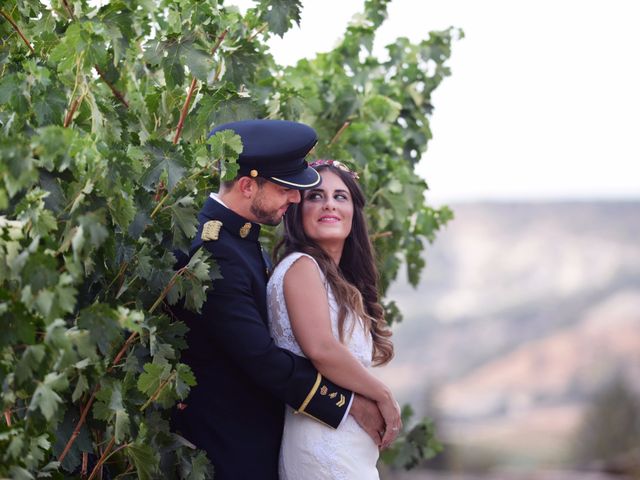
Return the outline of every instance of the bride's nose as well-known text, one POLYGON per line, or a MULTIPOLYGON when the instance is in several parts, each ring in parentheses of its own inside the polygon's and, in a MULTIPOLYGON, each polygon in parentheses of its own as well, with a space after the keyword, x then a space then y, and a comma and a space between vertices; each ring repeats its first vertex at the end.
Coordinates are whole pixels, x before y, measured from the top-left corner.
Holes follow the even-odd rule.
POLYGON ((336 208, 335 201, 331 196, 327 197, 323 205, 323 209, 328 210, 333 210, 336 208))

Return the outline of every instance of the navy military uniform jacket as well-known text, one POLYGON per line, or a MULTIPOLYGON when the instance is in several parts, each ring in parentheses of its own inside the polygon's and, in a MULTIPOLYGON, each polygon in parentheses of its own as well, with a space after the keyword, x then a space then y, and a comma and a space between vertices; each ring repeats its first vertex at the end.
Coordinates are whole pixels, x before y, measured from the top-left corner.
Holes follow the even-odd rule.
POLYGON ((284 414, 284 403, 335 428, 341 421, 351 400, 352 393, 333 384, 319 374, 308 360, 276 346, 269 332, 266 296, 266 285, 269 267, 258 240, 260 225, 249 222, 210 197, 199 214, 199 230, 191 249, 192 256, 198 248, 205 248, 219 266, 223 279, 214 281, 200 315, 178 309, 178 316, 184 320, 190 329, 187 335, 188 348, 183 352, 182 360, 193 368, 198 383, 184 402, 187 406, 173 411, 173 429, 205 451, 213 464, 216 480, 269 479, 276 480, 284 414), (342 393, 336 398, 330 398, 326 391, 342 393), (202 241, 203 227, 208 240, 202 241))

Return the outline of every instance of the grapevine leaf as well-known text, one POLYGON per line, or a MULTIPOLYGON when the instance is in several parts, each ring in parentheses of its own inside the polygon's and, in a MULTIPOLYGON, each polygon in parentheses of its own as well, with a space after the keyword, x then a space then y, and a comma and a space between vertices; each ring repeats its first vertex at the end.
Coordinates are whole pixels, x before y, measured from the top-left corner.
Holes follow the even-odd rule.
POLYGON ((219 160, 230 161, 236 160, 243 150, 243 147, 241 137, 232 130, 222 130, 217 132, 208 139, 208 143, 211 147, 211 152, 214 158, 219 160))
POLYGON ((47 194, 44 198, 45 207, 57 214, 63 209, 66 203, 65 196, 57 177, 44 170, 40 172, 40 185, 43 190, 47 192, 47 194))
POLYGON ((177 366, 176 370, 177 372, 175 388, 177 394, 180 399, 185 399, 188 393, 189 393, 190 387, 195 386, 197 382, 194 374, 189 366, 181 363, 177 366))
MULTIPOLYGON (((384 462, 398 468, 402 468, 406 470, 413 468, 422 460, 432 458, 442 450, 442 445, 436 437, 433 422, 428 419, 424 419, 407 432, 403 432, 393 444, 390 448, 384 451, 381 456, 384 462)), ((403 423, 408 421, 413 414, 412 409, 408 405, 403 408, 403 423)))
POLYGON ((127 454, 132 461, 136 468, 138 477, 141 480, 151 480, 158 467, 158 460, 156 455, 150 445, 142 443, 134 443, 129 445, 126 449, 127 454))
POLYGON ((115 417, 115 428, 114 432, 117 443, 121 443, 126 436, 130 434, 130 421, 129 416, 127 412, 124 408, 120 408, 116 410, 115 417))
POLYGON ((170 206, 171 214, 171 225, 173 233, 173 242, 176 247, 181 247, 188 248, 191 240, 196 234, 198 226, 197 211, 194 205, 194 199, 190 194, 179 199, 170 206))
POLYGON ((74 61, 79 57, 82 61, 80 64, 84 67, 85 71, 89 71, 95 63, 100 64, 105 63, 106 57, 106 51, 99 36, 92 34, 85 24, 78 22, 73 22, 67 29, 59 44, 51 51, 49 60, 58 65, 58 72, 70 71, 74 69, 74 61))
MULTIPOLYGON (((27 312, 23 305, 15 305, 12 311, 1 317, 3 328, 6 333, 0 339, 0 346, 21 343, 29 345, 35 343, 36 327, 36 319, 27 312)), ((16 366, 16 374, 20 364, 19 362, 16 366)), ((8 304, 0 304, 0 311, 2 306, 8 304)))
POLYGON ((65 375, 61 373, 50 372, 38 386, 35 391, 29 405, 29 410, 32 411, 39 409, 47 420, 51 420, 55 414, 58 407, 63 401, 59 394, 55 390, 62 390, 67 387, 68 383, 65 375))
POLYGON ((209 281, 221 278, 219 271, 217 267, 211 270, 206 260, 207 255, 203 249, 200 249, 191 257, 186 267, 189 272, 189 284, 185 283, 184 276, 178 278, 167 297, 170 305, 174 305, 180 298, 185 297, 185 307, 192 311, 199 312, 206 298, 206 291, 210 284, 209 281))
POLYGON ((156 392, 160 385, 168 376, 171 370, 171 365, 164 365, 153 363, 146 363, 144 366, 144 373, 142 373, 138 379, 137 386, 140 391, 150 396, 156 392))
POLYGON ((98 391, 95 396, 96 400, 93 405, 93 413, 94 417, 101 420, 108 421, 111 419, 113 413, 110 407, 110 404, 113 393, 113 389, 110 382, 105 382, 98 391))
POLYGON ((74 403, 88 390, 89 386, 87 379, 83 374, 79 374, 78 379, 71 398, 74 403))
POLYGON ((166 316, 157 317, 155 328, 150 333, 150 342, 169 344, 173 348, 179 350, 186 348, 187 344, 184 338, 189 329, 184 322, 178 321, 172 321, 166 316))
POLYGON ((203 451, 199 451, 192 459, 191 464, 191 470, 189 474, 186 478, 189 480, 203 480, 213 478, 213 469, 206 455, 203 451))
POLYGON ((118 195, 114 195, 109 197, 107 205, 108 205, 110 213, 115 221, 121 229, 126 230, 136 216, 136 207, 133 198, 125 191, 121 190, 118 195))
POLYGON ((177 183, 185 174, 187 167, 185 160, 178 154, 173 146, 165 141, 151 141, 145 146, 145 151, 149 164, 140 181, 148 191, 153 191, 160 181, 162 176, 166 174, 167 182, 167 188, 170 193, 174 189, 177 183))
POLYGON ((243 149, 241 137, 231 130, 223 130, 217 132, 208 139, 208 144, 211 145, 211 154, 218 162, 222 162, 223 172, 223 180, 230 180, 236 177, 239 166, 236 161, 243 149))
POLYGON ((263 10, 263 18, 268 24, 271 31, 282 37, 285 32, 289 30, 294 22, 298 25, 300 24, 300 13, 302 6, 300 0, 262 0, 260 6, 263 10))
POLYGON ((19 382, 23 382, 32 377, 37 368, 42 361, 46 353, 43 345, 30 345, 25 350, 21 358, 17 363, 15 369, 16 377, 19 382))
POLYGON ((241 85, 251 81, 255 78, 256 72, 254 65, 260 60, 260 55, 253 44, 244 40, 239 44, 235 50, 231 52, 225 58, 225 65, 226 69, 224 74, 223 79, 236 85, 241 85))
POLYGON ((15 480, 34 480, 35 477, 26 469, 15 465, 13 465, 10 469, 11 478, 15 480))
POLYGON ((183 48, 182 55, 185 63, 193 75, 201 81, 207 81, 209 75, 213 69, 214 65, 212 56, 202 49, 194 45, 185 45, 183 48))
POLYGON ((21 81, 17 73, 12 73, 3 77, 0 81, 0 103, 7 104, 14 99, 19 95, 23 95, 21 81))
POLYGON ((120 344, 123 338, 123 334, 119 325, 117 312, 105 304, 94 304, 84 309, 80 314, 77 323, 79 328, 86 329, 89 333, 90 340, 97 346, 100 352, 104 355, 108 354, 113 348, 115 343, 120 344))

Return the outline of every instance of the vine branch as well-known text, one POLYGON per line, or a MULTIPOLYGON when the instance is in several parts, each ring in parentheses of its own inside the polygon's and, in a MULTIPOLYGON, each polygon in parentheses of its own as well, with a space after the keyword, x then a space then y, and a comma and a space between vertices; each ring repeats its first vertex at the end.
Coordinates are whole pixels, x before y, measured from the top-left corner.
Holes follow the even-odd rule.
POLYGON ((73 116, 75 113, 83 98, 83 96, 81 96, 73 100, 69 107, 69 109, 67 113, 64 118, 63 127, 67 128, 71 123, 73 116))
POLYGON ((88 479, 89 480, 93 480, 99 469, 101 469, 103 464, 105 461, 109 453, 115 442, 115 436, 111 438, 109 443, 102 454, 100 458, 94 467, 88 479))
POLYGON ((107 369, 107 373, 110 373, 118 364, 124 355, 131 344, 137 339, 138 333, 136 332, 132 332, 121 348, 117 355, 115 356, 111 366, 107 369))
POLYGON ((62 0, 62 2, 69 15, 71 19, 76 20, 76 17, 72 9, 68 3, 67 0, 62 0))
POLYGON ((129 108, 129 105, 125 98, 123 94, 119 91, 107 80, 104 72, 100 68, 96 63, 94 67, 96 71, 104 82, 105 82, 112 92, 115 97, 127 108, 129 108))
POLYGON ((70 450, 72 446, 79 434, 80 430, 86 419, 86 417, 98 391, 100 388, 100 384, 97 384, 94 388, 90 397, 82 411, 80 418, 77 423, 68 441, 58 459, 61 464, 70 450))
POLYGON ((371 240, 372 242, 380 238, 387 238, 392 236, 393 234, 393 232, 389 231, 383 231, 385 232, 380 232, 372 234, 371 236, 371 240))
POLYGON ((220 46, 222 42, 226 36, 228 32, 228 29, 225 29, 219 37, 216 43, 212 49, 211 53, 212 57, 220 46))
POLYGON ((0 13, 11 25, 31 51, 31 53, 35 55, 36 52, 22 32, 19 27, 10 16, 10 15, 5 12, 5 11, 0 9, 0 13))
POLYGON ((150 218, 154 218, 157 213, 161 208, 162 206, 169 197, 169 195, 167 192, 156 206, 150 215, 150 218))
POLYGON ((253 33, 248 37, 248 42, 252 41, 255 37, 261 33, 268 27, 268 23, 264 23, 253 33))
POLYGON ((350 124, 350 122, 346 121, 343 124, 331 140, 329 144, 329 146, 333 146, 338 140, 346 129, 350 124))
POLYGON ((85 479, 87 474, 88 468, 88 452, 82 452, 81 476, 84 480, 85 479))
POLYGON ((177 278, 181 276, 184 272, 188 270, 187 266, 181 268, 176 272, 168 283, 163 290, 149 311, 151 314, 159 306, 173 286, 177 280, 177 278))
MULTIPOLYGON (((61 463, 68 453, 79 434, 81 427, 85 422, 89 411, 95 399, 95 397, 100 388, 100 384, 97 384, 94 388, 90 397, 82 410, 81 415, 68 441, 58 459, 61 463)), ((120 361, 128 348, 135 340, 137 336, 137 332, 133 332, 125 342, 107 370, 107 373, 110 373, 120 361)))
POLYGON ((161 393, 169 383, 171 381, 175 378, 177 372, 173 371, 158 387, 151 397, 139 408, 141 412, 145 410, 150 404, 158 398, 161 393))
POLYGON ((197 80, 196 77, 193 77, 191 83, 186 100, 183 106, 173 141, 173 145, 177 144, 181 134, 188 111, 189 105, 194 91, 197 84, 197 80))
POLYGON ((10 409, 8 409, 3 412, 3 413, 5 421, 8 427, 11 427, 12 424, 11 419, 11 413, 10 409))
MULTIPOLYGON (((193 76, 191 83, 186 99, 181 112, 175 135, 174 134, 173 145, 177 144, 181 135, 184 124, 189 108, 190 103, 197 84, 197 79, 193 76)), ((228 29, 225 29, 219 37, 211 52, 212 57, 217 50, 228 33, 228 29)))
MULTIPOLYGON (((97 64, 94 64, 94 68, 100 77, 107 85, 110 89, 114 96, 127 108, 129 108, 129 105, 125 98, 123 93, 116 89, 115 86, 108 81, 104 72, 97 64)), ((64 6, 71 19, 75 21, 77 19, 72 9, 67 0, 61 0, 64 6)))
MULTIPOLYGON (((61 463, 68 453, 79 434, 81 427, 85 423, 87 415, 95 399, 95 397, 100 388, 100 384, 97 384, 94 388, 90 397, 83 409, 80 417, 66 445, 58 459, 61 463)), ((177 270, 149 311, 150 314, 158 307, 176 282, 177 278, 183 274, 188 270, 187 266, 177 270)), ((106 372, 108 375, 119 363, 131 344, 138 338, 138 332, 132 332, 119 351, 106 372)))

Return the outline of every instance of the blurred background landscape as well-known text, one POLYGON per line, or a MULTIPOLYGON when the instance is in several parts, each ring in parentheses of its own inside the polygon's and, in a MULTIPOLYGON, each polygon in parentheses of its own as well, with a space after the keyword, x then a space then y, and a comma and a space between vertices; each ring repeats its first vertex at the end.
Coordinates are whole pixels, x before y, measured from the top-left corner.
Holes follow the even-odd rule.
POLYGON ((389 297, 396 300, 406 319, 394 328, 396 359, 378 372, 402 401, 411 403, 418 418, 426 414, 434 419, 446 450, 428 467, 452 471, 448 475, 419 472, 386 476, 391 479, 466 478, 506 479, 515 478, 547 479, 608 478, 604 473, 624 475, 610 478, 640 478, 640 201, 539 202, 470 202, 451 205, 456 217, 425 252, 427 267, 417 290, 402 280, 392 287, 389 297), (575 474, 566 471, 574 468, 581 469, 575 474))

